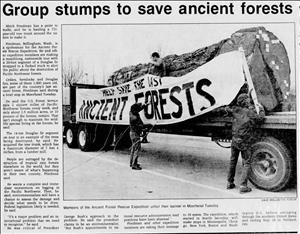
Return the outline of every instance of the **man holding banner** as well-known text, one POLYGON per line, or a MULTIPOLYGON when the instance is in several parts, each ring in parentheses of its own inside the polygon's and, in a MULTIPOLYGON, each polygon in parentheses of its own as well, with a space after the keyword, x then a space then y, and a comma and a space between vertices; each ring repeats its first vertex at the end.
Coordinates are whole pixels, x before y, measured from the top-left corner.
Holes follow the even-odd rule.
POLYGON ((257 114, 254 107, 250 103, 250 99, 248 94, 243 93, 238 96, 237 101, 237 105, 228 110, 232 113, 234 119, 232 126, 232 135, 231 154, 229 170, 227 180, 228 180, 227 189, 231 189, 235 187, 234 181, 236 166, 240 151, 243 161, 243 166, 241 178, 240 189, 240 193, 244 193, 251 192, 251 188, 247 187, 248 176, 250 171, 251 157, 251 152, 250 148, 255 140, 254 133, 255 126, 263 121, 265 114, 263 107, 259 105, 259 114, 257 114))
POLYGON ((153 52, 151 55, 151 62, 154 66, 154 68, 152 74, 157 76, 162 77, 166 76, 166 68, 165 64, 161 58, 160 57, 159 53, 157 52, 153 52))
POLYGON ((141 148, 141 142, 140 137, 142 133, 144 126, 144 125, 140 117, 139 112, 143 110, 147 104, 141 105, 143 104, 137 103, 136 103, 131 106, 129 115, 130 127, 130 136, 132 144, 131 148, 130 161, 130 167, 134 170, 141 170, 140 164, 138 162, 138 154, 141 148))

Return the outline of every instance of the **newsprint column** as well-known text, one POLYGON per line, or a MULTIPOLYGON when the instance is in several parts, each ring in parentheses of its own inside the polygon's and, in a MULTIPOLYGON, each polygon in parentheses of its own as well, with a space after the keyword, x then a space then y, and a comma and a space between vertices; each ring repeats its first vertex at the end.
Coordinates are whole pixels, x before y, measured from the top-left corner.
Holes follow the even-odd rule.
POLYGON ((60 25, 43 21, 43 12, 46 13, 47 6, 29 6, 24 2, 17 5, 13 2, 1 3, 1 55, 1 194, 2 232, 55 231, 60 230, 60 214, 62 183, 61 185, 62 126, 60 106, 61 99, 60 56, 60 25), (34 12, 40 16, 31 17, 34 12), (15 17, 7 17, 11 14, 15 14, 15 17))

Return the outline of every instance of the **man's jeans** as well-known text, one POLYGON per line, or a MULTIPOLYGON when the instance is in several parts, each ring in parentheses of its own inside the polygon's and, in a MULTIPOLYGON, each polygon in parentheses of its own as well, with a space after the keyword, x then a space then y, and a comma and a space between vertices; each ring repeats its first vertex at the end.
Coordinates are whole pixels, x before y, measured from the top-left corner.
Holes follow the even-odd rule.
POLYGON ((234 181, 235 174, 237 162, 238 161, 239 153, 241 152, 243 166, 240 185, 243 186, 247 186, 247 182, 250 170, 251 158, 251 153, 250 149, 242 150, 237 149, 235 146, 231 146, 231 154, 229 170, 227 180, 229 181, 227 182, 233 183, 234 181))
POLYGON ((132 144, 131 149, 130 162, 130 166, 135 165, 138 163, 138 154, 141 148, 140 136, 136 132, 130 131, 130 136, 132 144))

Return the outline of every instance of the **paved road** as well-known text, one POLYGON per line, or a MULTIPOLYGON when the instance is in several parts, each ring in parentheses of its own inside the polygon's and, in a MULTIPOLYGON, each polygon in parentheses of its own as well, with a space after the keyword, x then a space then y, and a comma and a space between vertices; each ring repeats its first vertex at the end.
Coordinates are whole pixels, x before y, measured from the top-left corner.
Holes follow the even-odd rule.
MULTIPOLYGON (((230 154, 230 150, 221 148, 207 138, 186 136, 159 134, 151 133, 148 138, 150 143, 142 145, 142 150, 139 162, 144 169, 140 171, 131 170, 128 164, 129 159, 128 150, 102 152, 82 152, 78 149, 69 149, 65 144, 64 153, 64 196, 65 200, 92 199, 180 199, 188 198, 190 199, 197 198, 232 198, 251 197, 255 198, 266 197, 296 197, 296 188, 291 188, 282 192, 272 193, 253 188, 253 192, 242 195, 238 193, 238 189, 226 190, 226 173, 230 154)), ((239 161, 239 165, 237 169, 237 180, 240 176, 241 170, 241 161, 239 161)))

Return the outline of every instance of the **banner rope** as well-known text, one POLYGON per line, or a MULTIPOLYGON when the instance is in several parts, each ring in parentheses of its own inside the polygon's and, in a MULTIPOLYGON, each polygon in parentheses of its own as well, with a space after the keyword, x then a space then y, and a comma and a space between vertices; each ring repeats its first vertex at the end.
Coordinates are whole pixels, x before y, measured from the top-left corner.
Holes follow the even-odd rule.
POLYGON ((129 149, 130 151, 132 148, 133 146, 134 148, 135 144, 136 144, 143 141, 148 135, 154 127, 156 125, 153 125, 148 132, 148 133, 143 136, 142 139, 139 140, 132 145, 129 149))
POLYGON ((110 135, 114 126, 112 124, 111 127, 106 139, 104 145, 97 151, 102 151, 106 146, 110 135))
MULTIPOLYGON (((148 135, 150 133, 157 123, 157 120, 156 122, 150 129, 142 138, 143 139, 141 139, 133 144, 129 149, 130 151, 134 145, 138 143, 143 141, 148 135)), ((115 151, 117 146, 119 142, 122 138, 126 132, 130 127, 129 125, 125 130, 126 131, 124 131, 119 135, 117 139, 114 147, 114 151, 115 151)), ((153 100, 152 93, 150 93, 151 97, 151 103, 153 111, 154 111, 153 100)))
POLYGON ((130 127, 129 125, 118 137, 116 140, 114 148, 114 152, 115 151, 118 144, 123 137, 124 135, 130 127))

